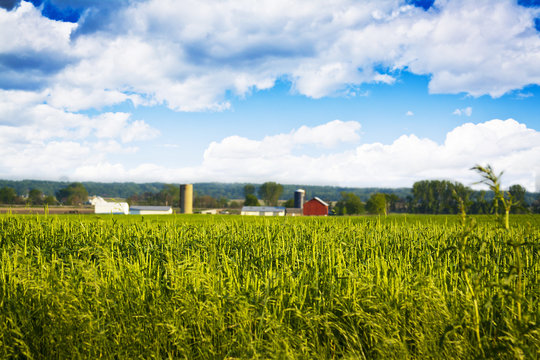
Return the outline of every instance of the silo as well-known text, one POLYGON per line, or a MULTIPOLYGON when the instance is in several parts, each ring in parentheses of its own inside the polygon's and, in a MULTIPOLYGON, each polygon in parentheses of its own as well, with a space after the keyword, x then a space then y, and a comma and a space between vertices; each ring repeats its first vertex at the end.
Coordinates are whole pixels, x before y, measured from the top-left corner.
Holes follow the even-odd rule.
POLYGON ((305 194, 305 190, 301 189, 299 189, 295 191, 294 196, 294 207, 297 208, 303 209, 305 194))
POLYGON ((191 184, 183 184, 181 185, 180 186, 180 207, 181 213, 186 214, 192 214, 193 212, 193 185, 191 184))

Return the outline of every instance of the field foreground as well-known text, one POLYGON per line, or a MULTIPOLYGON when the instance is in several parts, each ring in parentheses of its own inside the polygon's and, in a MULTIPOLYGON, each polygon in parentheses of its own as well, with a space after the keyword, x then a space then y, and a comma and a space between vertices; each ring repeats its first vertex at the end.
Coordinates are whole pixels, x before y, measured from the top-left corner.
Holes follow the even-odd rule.
POLYGON ((462 223, 458 217, 429 216, 374 218, 252 218, 229 216, 103 217, 93 216, 0 215, 0 358, 176 358, 199 359, 248 358, 340 358, 351 359, 374 358, 498 358, 540 358, 540 216, 514 216, 510 231, 503 230, 492 218, 478 218, 462 223))

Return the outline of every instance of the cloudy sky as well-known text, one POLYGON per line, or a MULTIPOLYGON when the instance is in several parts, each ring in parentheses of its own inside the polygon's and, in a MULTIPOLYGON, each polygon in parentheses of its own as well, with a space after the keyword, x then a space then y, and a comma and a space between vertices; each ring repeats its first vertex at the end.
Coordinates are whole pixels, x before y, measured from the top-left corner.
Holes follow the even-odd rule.
POLYGON ((468 169, 476 164, 490 164, 498 171, 505 170, 503 185, 521 184, 531 191, 540 191, 540 1, 530 0, 320 0, 108 0, 0 0, 0 178, 58 180, 200 182, 267 182, 373 187, 406 187, 421 179, 452 179, 471 185, 479 176, 468 169))

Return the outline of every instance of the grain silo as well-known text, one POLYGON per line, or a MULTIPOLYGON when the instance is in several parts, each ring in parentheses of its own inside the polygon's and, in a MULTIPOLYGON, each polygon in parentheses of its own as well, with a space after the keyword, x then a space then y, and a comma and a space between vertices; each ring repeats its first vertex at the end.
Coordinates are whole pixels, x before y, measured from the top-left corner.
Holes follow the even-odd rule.
POLYGON ((301 189, 299 189, 295 191, 294 196, 294 207, 302 209, 304 204, 305 192, 305 190, 301 189))
POLYGON ((193 185, 191 184, 183 184, 181 185, 180 186, 180 207, 181 213, 186 214, 192 214, 193 212, 193 185))

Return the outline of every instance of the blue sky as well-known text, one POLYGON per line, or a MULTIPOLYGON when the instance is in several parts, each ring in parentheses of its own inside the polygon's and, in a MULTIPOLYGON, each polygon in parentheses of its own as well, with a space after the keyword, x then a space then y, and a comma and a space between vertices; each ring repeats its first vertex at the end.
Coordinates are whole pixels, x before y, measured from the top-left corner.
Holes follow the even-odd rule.
POLYGON ((277 181, 283 183, 399 187, 424 179, 451 179, 471 185, 478 176, 468 169, 476 164, 491 164, 497 170, 505 170, 503 185, 521 184, 531 191, 540 191, 540 2, 531 0, 470 1, 460 0, 428 1, 387 0, 363 1, 207 0, 199 1, 145 0, 93 1, 88 0, 0 0, 0 177, 11 179, 59 179, 103 181, 226 182, 252 182, 277 181))

